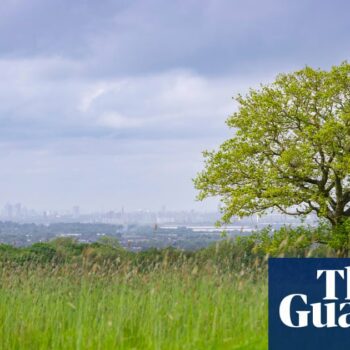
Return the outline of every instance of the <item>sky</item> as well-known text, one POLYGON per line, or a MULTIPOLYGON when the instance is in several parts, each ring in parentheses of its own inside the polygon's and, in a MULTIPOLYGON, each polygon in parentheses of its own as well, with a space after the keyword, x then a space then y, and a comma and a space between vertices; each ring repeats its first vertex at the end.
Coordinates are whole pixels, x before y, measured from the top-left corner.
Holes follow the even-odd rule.
POLYGON ((237 109, 232 97, 262 83, 270 83, 279 72, 289 72, 308 65, 325 69, 350 59, 350 2, 346 0, 128 0, 2 0, 0 6, 0 205, 10 202, 21 202, 31 208, 63 210, 79 204, 82 211, 118 210, 159 209, 164 205, 170 210, 216 210, 217 200, 197 202, 192 180, 203 167, 202 150, 213 149, 235 132, 226 128, 225 119, 237 109))

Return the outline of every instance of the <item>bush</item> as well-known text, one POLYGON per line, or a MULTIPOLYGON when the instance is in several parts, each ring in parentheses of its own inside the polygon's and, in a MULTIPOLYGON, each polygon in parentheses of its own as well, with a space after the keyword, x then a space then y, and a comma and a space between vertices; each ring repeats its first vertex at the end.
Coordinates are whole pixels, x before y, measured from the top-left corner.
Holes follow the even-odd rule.
POLYGON ((224 239, 197 251, 184 251, 170 247, 163 249, 150 249, 136 253, 125 250, 115 238, 104 236, 100 241, 92 243, 80 243, 71 238, 61 237, 45 243, 36 243, 26 248, 16 248, 9 245, 0 244, 0 260, 23 264, 27 262, 36 263, 77 264, 85 269, 99 269, 104 266, 108 266, 114 269, 123 266, 127 269, 135 269, 139 271, 148 272, 160 268, 194 268, 198 270, 206 268, 215 269, 222 272, 227 271, 240 271, 245 268, 255 272, 265 267, 268 257, 327 257, 336 256, 339 249, 344 247, 344 237, 349 237, 350 227, 350 221, 334 230, 327 225, 321 225, 317 227, 283 227, 278 230, 273 230, 269 227, 255 232, 248 236, 240 236, 228 239, 224 239))

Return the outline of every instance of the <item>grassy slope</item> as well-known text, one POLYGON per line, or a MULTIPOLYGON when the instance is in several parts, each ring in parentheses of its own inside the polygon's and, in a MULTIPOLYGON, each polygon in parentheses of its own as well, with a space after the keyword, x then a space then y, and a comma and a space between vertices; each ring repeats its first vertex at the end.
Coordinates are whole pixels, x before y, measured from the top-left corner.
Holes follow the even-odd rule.
POLYGON ((247 274, 236 278, 228 273, 218 273, 207 268, 162 268, 149 273, 140 273, 134 270, 122 274, 111 271, 86 274, 81 269, 67 268, 10 268, 2 267, 0 279, 0 349, 8 349, 143 349, 243 349, 258 350, 267 348, 267 289, 265 281, 253 282, 247 274))
POLYGON ((101 242, 85 245, 63 237, 46 243, 37 243, 25 248, 17 248, 0 244, 0 349, 62 349, 66 350, 73 349, 166 349, 237 349, 258 350, 267 348, 267 305, 266 256, 318 257, 335 256, 334 248, 314 244, 315 238, 328 239, 331 232, 324 225, 317 228, 282 228, 273 234, 267 229, 244 238, 223 241, 197 252, 186 252, 170 249, 133 253, 123 250, 113 238, 106 238, 101 242))

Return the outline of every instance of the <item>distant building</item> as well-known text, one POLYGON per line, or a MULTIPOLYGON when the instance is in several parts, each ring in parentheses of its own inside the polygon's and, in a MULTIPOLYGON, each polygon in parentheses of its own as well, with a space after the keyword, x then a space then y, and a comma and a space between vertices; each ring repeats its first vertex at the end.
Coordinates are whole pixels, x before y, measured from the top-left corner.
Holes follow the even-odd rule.
POLYGON ((80 207, 78 206, 74 206, 72 209, 72 214, 74 218, 78 218, 80 215, 80 207))
POLYGON ((9 218, 7 219, 11 219, 13 216, 13 205, 12 205, 9 203, 7 203, 4 207, 4 217, 9 218))

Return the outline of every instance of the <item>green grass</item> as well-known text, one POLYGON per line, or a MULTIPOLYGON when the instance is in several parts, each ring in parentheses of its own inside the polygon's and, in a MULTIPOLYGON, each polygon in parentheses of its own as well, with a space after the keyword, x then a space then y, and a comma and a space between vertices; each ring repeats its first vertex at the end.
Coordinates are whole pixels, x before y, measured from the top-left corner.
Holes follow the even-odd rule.
POLYGON ((94 349, 207 349, 246 349, 252 350, 267 349, 267 288, 265 278, 253 279, 252 274, 221 272, 207 266, 197 267, 183 265, 179 267, 159 267, 150 272, 140 272, 133 268, 115 271, 111 268, 96 266, 86 271, 80 266, 67 265, 41 268, 37 266, 12 267, 5 264, 1 267, 0 280, 0 348, 8 350, 13 349, 94 349))
POLYGON ((115 239, 109 238, 90 244, 84 244, 65 238, 18 248, 7 245, 0 245, 0 350, 23 349, 101 350, 116 349, 159 349, 163 350, 180 349, 230 349, 267 350, 267 256, 317 257, 335 256, 336 251, 330 246, 314 245, 315 237, 329 237, 329 230, 321 227, 314 229, 301 227, 294 229, 285 227, 273 234, 267 229, 246 237, 224 240, 208 247, 194 252, 185 252, 171 248, 134 253, 124 250, 115 239))
POLYGON ((326 242, 334 232, 324 225, 317 228, 300 228, 283 227, 272 234, 269 228, 245 237, 223 240, 203 249, 193 252, 185 252, 171 248, 161 250, 153 249, 143 252, 134 253, 124 250, 115 239, 109 238, 90 244, 81 243, 65 238, 59 238, 52 241, 19 248, 0 244, 0 350, 43 349, 91 349, 95 350, 122 349, 159 349, 163 350, 180 349, 230 349, 267 350, 267 257, 328 257, 337 256, 337 246, 314 244, 321 239, 326 242))

